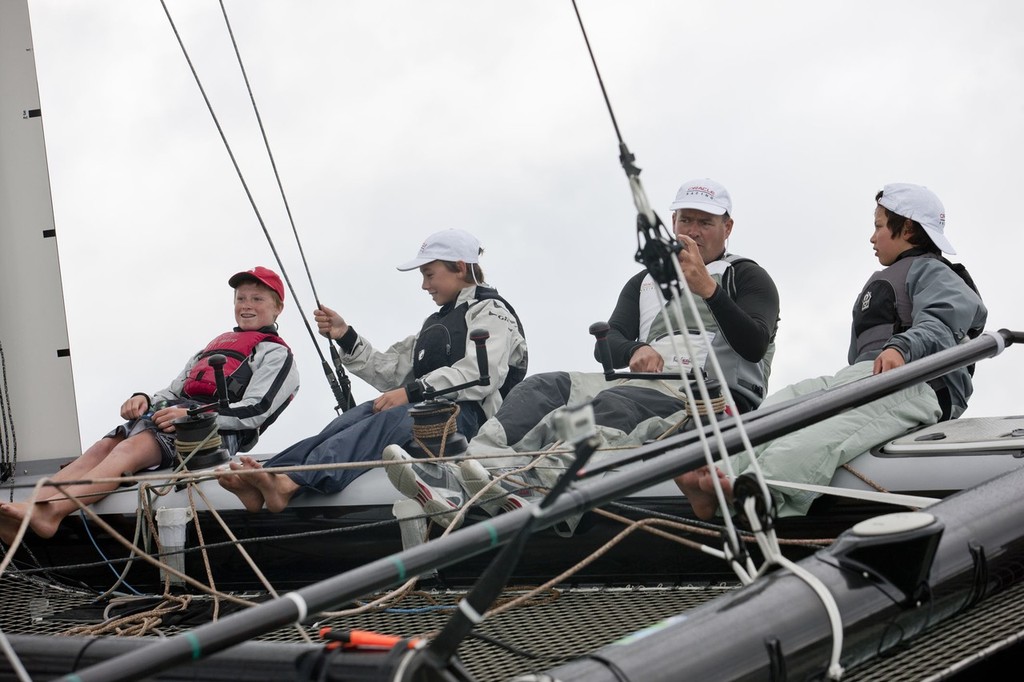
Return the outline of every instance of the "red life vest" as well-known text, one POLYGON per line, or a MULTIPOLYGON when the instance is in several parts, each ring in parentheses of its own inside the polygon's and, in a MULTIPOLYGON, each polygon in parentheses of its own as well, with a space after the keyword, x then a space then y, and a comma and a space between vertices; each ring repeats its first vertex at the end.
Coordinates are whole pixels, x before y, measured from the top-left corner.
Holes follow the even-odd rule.
POLYGON ((226 361, 223 367, 225 377, 231 379, 228 383, 229 401, 234 402, 240 399, 252 375, 251 369, 246 361, 259 343, 266 341, 288 346, 278 335, 262 331, 233 331, 222 334, 212 340, 198 356, 198 360, 192 368, 185 380, 184 391, 187 396, 194 398, 214 398, 217 392, 214 370, 209 363, 209 357, 218 354, 223 355, 226 361))

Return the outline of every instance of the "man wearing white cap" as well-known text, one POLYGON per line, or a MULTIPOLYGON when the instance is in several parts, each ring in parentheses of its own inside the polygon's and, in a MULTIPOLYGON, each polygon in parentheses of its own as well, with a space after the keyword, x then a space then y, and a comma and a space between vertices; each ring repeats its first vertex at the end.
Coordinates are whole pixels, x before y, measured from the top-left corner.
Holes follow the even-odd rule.
MULTIPOLYGON (((953 346, 982 332, 988 313, 963 265, 949 263, 941 253, 956 254, 945 233, 945 211, 937 196, 924 186, 899 183, 887 185, 877 194, 871 243, 876 257, 885 268, 872 275, 855 301, 847 367, 832 376, 813 378, 785 388, 769 397, 764 404, 780 402, 884 372, 953 346)), ((772 441, 755 449, 755 454, 766 479, 827 485, 838 467, 878 445, 915 428, 962 415, 972 391, 971 372, 962 367, 933 380, 897 392, 772 441)), ((703 469, 682 475, 676 481, 698 516, 710 519, 717 511, 713 477, 717 475, 729 500, 733 484, 721 472, 703 469)), ((817 494, 780 487, 772 489, 779 516, 805 515, 817 494)), ((733 458, 734 469, 742 476, 749 464, 746 453, 733 458)))
MULTIPOLYGON (((680 267, 696 302, 711 343, 709 350, 694 321, 687 318, 683 334, 689 334, 695 357, 691 360, 676 359, 656 283, 645 269, 626 282, 610 319, 608 339, 614 366, 638 372, 678 372, 691 362, 704 367, 710 350, 715 353, 741 412, 755 408, 765 396, 779 313, 779 294, 769 274, 752 260, 731 254, 725 248, 733 227, 731 196, 724 186, 711 179, 703 178, 683 183, 671 205, 675 235, 684 248, 678 255, 680 267)), ((448 481, 457 481, 471 496, 489 484, 490 470, 496 473, 523 466, 533 458, 516 453, 542 450, 557 441, 556 410, 567 405, 592 401, 596 422, 605 447, 638 444, 664 434, 685 418, 685 397, 680 393, 681 382, 643 379, 609 383, 603 373, 550 372, 530 376, 511 393, 495 417, 487 421, 469 445, 469 455, 488 455, 486 470, 477 459, 450 466, 448 481)), ((490 514, 523 506, 531 496, 530 488, 501 481, 505 487, 491 486, 480 506, 490 514)), ((526 472, 518 478, 549 488, 572 459, 571 455, 553 453, 531 472, 526 472)), ((442 477, 422 476, 415 482, 393 479, 399 490, 413 498, 442 477)), ((460 492, 451 484, 433 496, 455 509, 460 492)), ((385 458, 407 458, 396 448, 385 451, 385 458)), ((445 524, 456 516, 454 512, 435 518, 445 524)), ((428 512, 442 511, 441 504, 423 505, 428 512)), ((684 347, 675 330, 676 347, 684 347)), ((401 470, 392 466, 388 474, 401 470)), ((684 305, 684 317, 691 315, 684 305)))
MULTIPOLYGON (((758 406, 766 394, 779 314, 779 296, 771 276, 753 260, 727 252, 726 243, 733 229, 731 197, 725 187, 712 179, 704 178, 683 183, 671 204, 674 232, 683 249, 679 254, 679 262, 689 288, 696 298, 715 353, 741 412, 758 406)), ((673 347, 661 311, 662 306, 655 281, 647 272, 640 272, 627 282, 609 321, 608 339, 614 365, 641 372, 655 372, 678 369, 674 365, 666 369, 666 361, 673 362, 673 347)), ((699 364, 706 362, 707 352, 692 320, 686 324, 699 364)))

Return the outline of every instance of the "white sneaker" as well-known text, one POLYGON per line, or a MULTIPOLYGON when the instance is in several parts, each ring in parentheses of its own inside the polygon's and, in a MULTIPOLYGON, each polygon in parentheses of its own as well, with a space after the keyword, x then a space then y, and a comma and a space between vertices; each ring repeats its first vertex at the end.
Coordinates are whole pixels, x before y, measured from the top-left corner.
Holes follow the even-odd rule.
POLYGON ((382 454, 383 460, 387 462, 404 461, 405 465, 391 465, 385 467, 389 479, 396 489, 407 497, 416 500, 431 519, 443 527, 447 527, 451 525, 465 501, 458 468, 453 464, 446 462, 431 462, 427 460, 413 457, 397 444, 387 445, 382 454))
MULTIPOLYGON (((477 502, 480 508, 492 516, 504 511, 514 511, 534 502, 539 501, 539 497, 532 488, 518 486, 507 479, 503 479, 499 482, 491 485, 477 502)), ((495 480, 487 469, 477 461, 471 459, 460 462, 458 466, 461 476, 461 481, 470 499, 490 483, 495 480)), ((522 479, 520 474, 512 474, 517 478, 522 479)))

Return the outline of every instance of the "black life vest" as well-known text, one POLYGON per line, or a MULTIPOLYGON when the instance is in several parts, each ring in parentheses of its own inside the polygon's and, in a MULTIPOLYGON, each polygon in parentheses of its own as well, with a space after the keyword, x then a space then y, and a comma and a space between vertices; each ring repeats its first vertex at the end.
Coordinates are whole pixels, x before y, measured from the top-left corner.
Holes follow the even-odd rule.
POLYGON ((223 367, 228 393, 228 402, 236 402, 241 399, 252 376, 252 368, 248 361, 259 343, 267 341, 289 347, 276 333, 274 327, 264 327, 257 331, 242 331, 237 328, 233 331, 222 334, 212 340, 198 356, 198 360, 189 372, 184 385, 184 393, 191 398, 214 398, 217 393, 214 370, 209 363, 209 357, 218 354, 223 355, 226 361, 223 367))
MULTIPOLYGON (((894 263, 872 275, 857 298, 852 312, 854 345, 850 357, 850 362, 877 355, 891 337, 909 329, 913 323, 912 315, 913 303, 908 294, 906 281, 913 262, 916 258, 933 258, 943 263, 962 279, 976 294, 980 294, 971 276, 962 264, 954 264, 938 254, 913 247, 900 254, 894 263)), ((976 338, 982 329, 969 329, 968 338, 976 338)), ((973 374, 973 364, 968 369, 973 374)))
MULTIPOLYGON (((520 319, 512 306, 492 288, 477 285, 474 301, 466 301, 456 306, 454 302, 446 304, 437 312, 431 315, 426 319, 416 340, 413 351, 413 364, 414 376, 418 379, 436 369, 453 365, 465 357, 468 333, 466 317, 469 307, 481 301, 494 299, 501 302, 514 316, 519 333, 525 338, 525 333, 520 319)), ((499 390, 500 396, 505 397, 511 389, 526 377, 526 368, 509 366, 506 378, 499 390)))

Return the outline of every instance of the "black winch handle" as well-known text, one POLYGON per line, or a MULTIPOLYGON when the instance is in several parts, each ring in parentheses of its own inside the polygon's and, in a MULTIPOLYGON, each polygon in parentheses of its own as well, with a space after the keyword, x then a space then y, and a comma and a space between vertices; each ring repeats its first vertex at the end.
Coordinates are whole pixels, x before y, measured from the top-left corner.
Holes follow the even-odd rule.
POLYGON ((599 321, 590 325, 589 331, 596 339, 596 344, 603 368, 606 380, 610 381, 618 379, 650 379, 679 381, 681 377, 678 372, 615 372, 613 365, 610 349, 607 339, 610 328, 607 322, 599 321))
POLYGON ((489 332, 484 329, 475 329, 470 332, 469 337, 475 344, 479 373, 479 379, 478 384, 482 386, 486 386, 490 384, 487 353, 485 344, 489 337, 489 332))
POLYGON ((227 358, 220 354, 214 354, 208 358, 208 362, 214 371, 216 390, 217 394, 214 402, 188 408, 187 413, 189 417, 193 417, 204 412, 213 411, 219 411, 220 409, 229 407, 228 395, 223 368, 227 358))
POLYGON ((423 391, 422 399, 430 400, 449 393, 456 393, 463 389, 479 385, 486 386, 490 384, 490 378, 488 372, 488 358, 485 344, 489 336, 489 332, 483 329, 473 329, 468 336, 475 343, 479 374, 479 379, 439 390, 427 388, 423 391))
POLYGON ((217 405, 221 408, 226 408, 229 406, 227 386, 223 368, 227 358, 220 354, 215 354, 210 357, 208 361, 214 371, 217 394, 217 405))
POLYGON ((610 328, 607 322, 599 321, 590 325, 589 331, 596 339, 596 344, 606 380, 610 381, 618 379, 655 379, 680 380, 679 373, 655 373, 633 372, 616 372, 613 365, 610 348, 607 338, 610 328))
POLYGON ((595 337, 597 349, 606 379, 610 380, 616 378, 609 345, 607 340, 607 336, 610 330, 609 324, 603 320, 590 325, 589 329, 589 333, 595 337))

